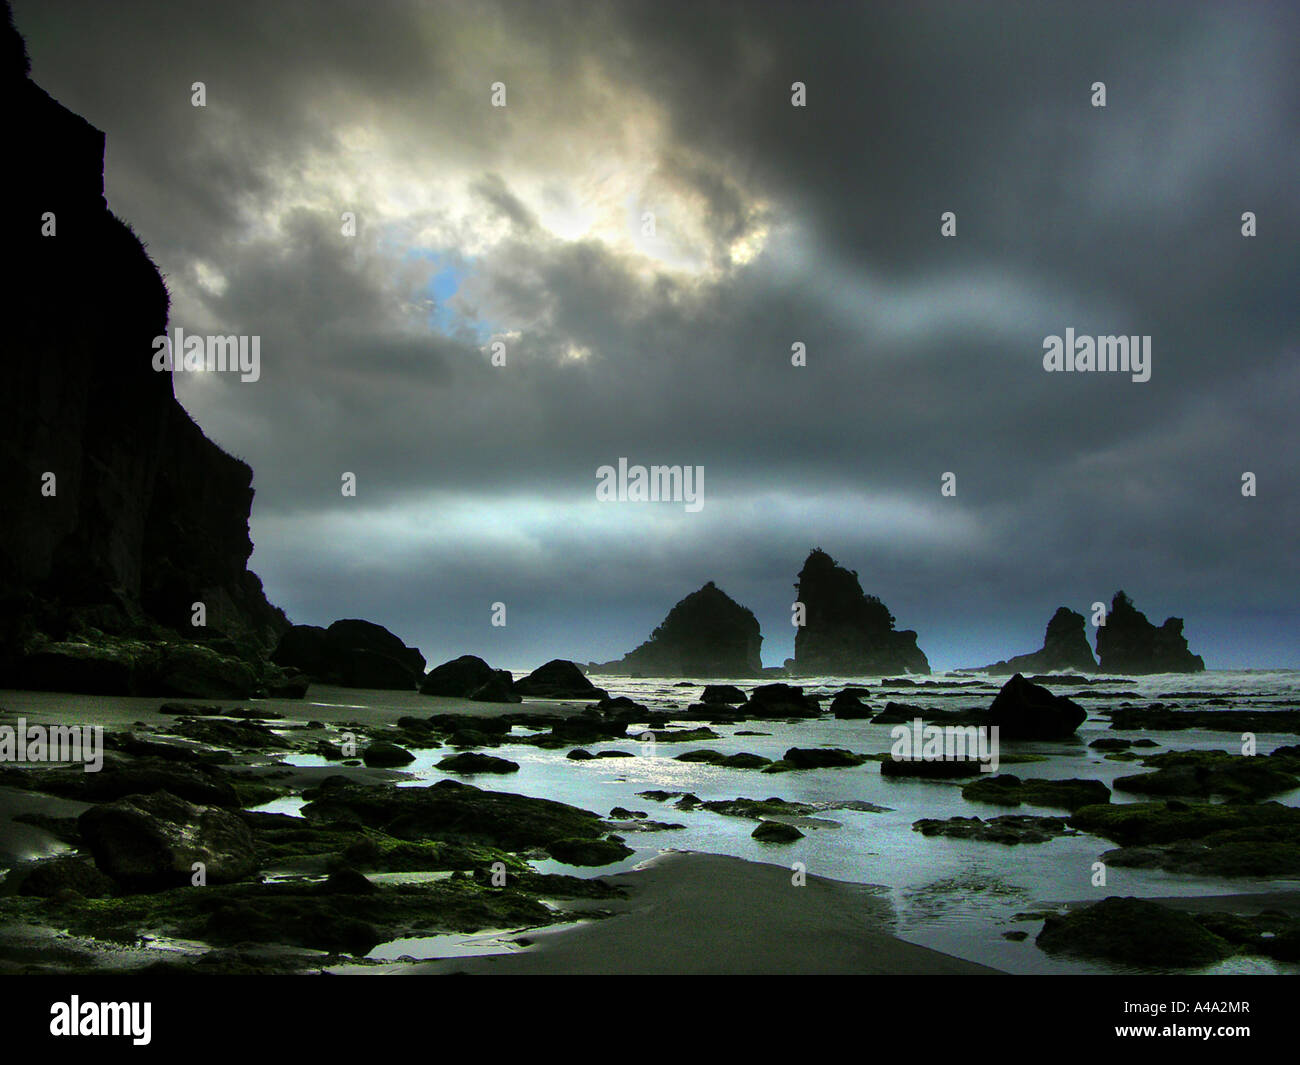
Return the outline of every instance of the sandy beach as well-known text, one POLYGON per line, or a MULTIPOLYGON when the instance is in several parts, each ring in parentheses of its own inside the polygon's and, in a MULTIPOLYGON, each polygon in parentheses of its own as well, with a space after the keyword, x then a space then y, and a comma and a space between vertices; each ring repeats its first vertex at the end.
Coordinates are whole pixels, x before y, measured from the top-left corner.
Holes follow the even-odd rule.
POLYGON ((695 853, 668 853, 635 871, 608 878, 629 890, 629 899, 614 906, 617 916, 539 935, 532 946, 522 952, 408 966, 407 973, 676 975, 843 974, 997 974, 997 970, 903 941, 888 932, 892 910, 870 887, 808 876, 804 887, 792 886, 790 869, 725 856, 695 853))

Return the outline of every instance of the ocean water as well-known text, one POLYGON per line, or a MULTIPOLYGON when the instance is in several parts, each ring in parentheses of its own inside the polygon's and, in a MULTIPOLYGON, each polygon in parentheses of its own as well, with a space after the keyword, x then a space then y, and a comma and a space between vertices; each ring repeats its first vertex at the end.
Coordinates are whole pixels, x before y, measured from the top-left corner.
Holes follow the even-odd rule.
MULTIPOLYGON (((883 778, 875 761, 859 767, 770 774, 676 761, 674 755, 700 748, 778 758, 790 747, 842 747, 864 754, 889 752, 892 726, 824 718, 797 722, 752 721, 712 727, 720 739, 677 743, 639 741, 632 728, 627 739, 584 746, 593 753, 620 749, 631 757, 572 761, 566 752, 508 742, 490 752, 519 763, 518 774, 465 777, 477 786, 564 801, 606 815, 617 805, 683 827, 666 831, 622 833, 635 853, 623 862, 593 870, 538 860, 538 870, 596 877, 630 869, 668 850, 704 851, 789 867, 801 862, 810 875, 877 886, 897 912, 894 933, 910 941, 1017 973, 1125 971, 1102 963, 1052 958, 1032 943, 1041 923, 1016 915, 1066 902, 1120 895, 1148 897, 1244 894, 1300 888, 1296 880, 1198 877, 1110 866, 1105 887, 1092 887, 1093 864, 1113 843, 1084 834, 1017 846, 924 836, 911 828, 916 819, 1011 814, 1065 815, 1063 810, 1023 805, 1014 809, 967 802, 960 795, 962 782, 883 778), (794 819, 806 838, 780 846, 751 839, 755 822, 653 801, 637 793, 652 790, 690 792, 702 800, 776 797, 825 807, 809 818, 794 819), (843 802, 873 803, 880 811, 835 808, 843 802), (1002 933, 1017 930, 1030 934, 1024 942, 1008 941, 1002 933)), ((1113 779, 1144 771, 1137 763, 1107 760, 1086 745, 1098 737, 1138 738, 1139 733, 1114 731, 1096 709, 1161 702, 1182 709, 1290 709, 1300 707, 1300 673, 1293 671, 1219 671, 1193 675, 1157 675, 1059 690, 1076 697, 1091 714, 1072 741, 1001 743, 1000 756, 1043 756, 1041 761, 1004 763, 998 771, 1026 777, 1113 779)), ((394 693, 314 686, 304 701, 268 700, 254 702, 292 721, 377 724, 408 714, 423 716, 455 709, 487 714, 521 709, 394 693)), ((986 707, 1004 680, 975 674, 935 674, 934 686, 894 687, 876 678, 800 678, 805 691, 829 697, 849 684, 872 689, 869 702, 880 709, 890 699, 936 709, 986 707)), ((0 707, 34 721, 74 721, 123 728, 136 721, 159 725, 158 699, 94 698, 29 692, 0 692, 0 707)), ((697 700, 703 685, 669 678, 593 677, 593 683, 669 714, 697 700)), ((1213 749, 1240 752, 1241 733, 1189 730, 1145 733, 1165 750, 1213 749)), ((424 787, 446 775, 434 766, 450 749, 418 750, 400 786, 424 787)), ((1298 972, 1300 967, 1258 959, 1233 959, 1207 972, 1298 972)), ((1300 741, 1293 735, 1259 734, 1259 753, 1300 741)), ((262 809, 296 814, 302 800, 282 799, 262 809)), ((276 755, 292 765, 328 765, 312 755, 276 755)), ((1287 805, 1300 805, 1299 790, 1275 797, 1287 805)), ((1141 797, 1116 792, 1112 802, 1138 801, 1141 797)), ((536 700, 525 707, 545 711, 556 705, 536 700)), ((395 957, 404 952, 396 945, 376 956, 395 957)))

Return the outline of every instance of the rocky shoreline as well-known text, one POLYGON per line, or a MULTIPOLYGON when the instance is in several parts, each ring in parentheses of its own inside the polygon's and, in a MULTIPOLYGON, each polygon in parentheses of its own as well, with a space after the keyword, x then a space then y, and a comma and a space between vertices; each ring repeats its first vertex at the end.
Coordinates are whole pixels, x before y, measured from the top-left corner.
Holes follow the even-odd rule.
MULTIPOLYGON (((683 812, 746 822, 775 861, 838 810, 882 810, 863 801, 793 802, 770 795, 770 785, 732 799, 702 799, 685 791, 642 791, 640 809, 616 805, 604 813, 508 790, 519 765, 502 750, 536 750, 558 767, 593 758, 647 756, 722 766, 744 779, 779 781, 772 774, 882 773, 901 764, 888 753, 892 731, 910 709, 887 696, 908 691, 908 680, 845 688, 829 699, 786 684, 696 686, 683 691, 674 711, 607 694, 585 678, 591 701, 533 696, 506 705, 435 696, 436 713, 312 719, 307 703, 291 715, 252 705, 161 703, 142 720, 108 722, 102 771, 34 764, 0 766, 0 819, 25 842, 4 849, 0 904, 0 970, 11 972, 149 971, 178 965, 202 972, 310 972, 383 968, 365 957, 383 943, 480 934, 582 925, 567 966, 614 965, 601 943, 626 943, 626 932, 591 932, 593 920, 626 921, 638 874, 594 875, 634 853, 628 842, 679 828, 683 812), (780 759, 712 749, 725 732, 739 742, 776 725, 832 720, 847 695, 865 714, 850 719, 862 748, 790 747, 780 759), (423 752, 433 752, 439 780, 409 788, 406 766, 423 752), (142 950, 141 944, 182 944, 174 949, 142 950), (538 872, 539 861, 571 872, 538 872), (288 801, 296 810, 257 809, 288 801)), ((1141 734, 1092 743, 1102 757, 1135 763, 1109 787, 1095 780, 1046 778, 1032 766, 1063 741, 1035 726, 1004 753, 1014 773, 910 774, 914 787, 956 787, 974 816, 918 819, 917 840, 956 838, 991 847, 1034 847, 1065 836, 1093 838, 1098 861, 1119 868, 1159 869, 1171 875, 1300 879, 1300 810, 1274 800, 1300 787, 1300 747, 1283 742, 1268 754, 1240 755, 1220 750, 1165 751, 1141 734)), ((1044 908, 1038 946, 1049 953, 1159 968, 1242 954, 1299 962, 1296 911, 1184 921, 1169 916, 1167 933, 1136 960, 1124 928, 1155 920, 1149 908, 1098 903, 1079 912, 1044 908)), ((935 691, 988 697, 988 706, 961 712, 916 708, 931 723, 947 717, 1011 725, 1026 715, 1056 716, 1067 739, 1084 711, 1068 697, 1018 676, 1005 683, 937 681, 935 691)), ((1237 710, 1261 736, 1295 731, 1291 709, 1237 710)), ((533 684, 564 692, 580 672, 551 664, 533 684)), ((532 960, 484 960, 485 969, 546 971, 545 951, 532 960)), ((1090 711, 1098 721, 1142 710, 1118 706, 1090 711)), ((644 881, 675 894, 658 873, 644 881)), ((1086 691, 1088 677, 1057 686, 1086 691)))

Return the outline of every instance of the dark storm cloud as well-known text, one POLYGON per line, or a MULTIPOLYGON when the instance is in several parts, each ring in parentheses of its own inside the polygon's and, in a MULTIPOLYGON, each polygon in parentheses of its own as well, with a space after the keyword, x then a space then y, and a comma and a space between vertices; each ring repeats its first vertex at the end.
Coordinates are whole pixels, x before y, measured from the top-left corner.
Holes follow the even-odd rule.
POLYGON ((180 383, 177 391, 209 433, 256 469, 255 566, 297 621, 373 616, 439 659, 472 650, 504 663, 612 656, 641 640, 677 598, 711 578, 760 614, 771 664, 789 654, 791 582, 815 542, 858 571, 939 665, 971 664, 1032 648, 1057 604, 1083 609, 1124 585, 1153 617, 1177 612, 1210 664, 1300 662, 1278 619, 1295 631, 1297 322, 1298 18, 1276 7, 984 5, 135 5, 19 4, 15 13, 43 87, 108 131, 110 203, 144 235, 176 294, 174 322, 263 336, 263 380, 253 387, 224 380, 180 383), (619 458, 704 465, 706 506, 701 515, 594 504, 594 468, 619 458), (1089 334, 1151 334, 1152 380, 1043 373, 1042 338, 1070 327, 1089 334), (629 233, 652 210, 666 259, 600 231, 570 234, 546 214, 576 198, 579 188, 625 210, 629 233), (488 86, 499 78, 512 94, 505 110, 487 106, 488 86), (511 605, 507 630, 486 627, 492 600, 511 605), (939 499, 939 473, 958 473, 958 498, 939 499), (358 499, 339 498, 340 472, 358 473, 358 499), (192 81, 207 81, 209 109, 188 106, 192 81), (1260 498, 1239 496, 1242 470, 1259 474, 1260 498), (360 214, 358 238, 340 237, 339 213, 360 214), (1260 237, 1239 235, 1243 210, 1258 213, 1260 237), (808 108, 790 107, 791 82, 807 83, 808 108), (448 300, 430 289, 441 270, 458 288, 448 300), (490 340, 506 343, 508 367, 490 366, 490 340), (808 344, 809 366, 789 366, 794 340, 808 344), (957 212, 958 237, 938 235, 945 210, 957 212), (1092 82, 1106 82, 1108 107, 1089 106, 1092 82))

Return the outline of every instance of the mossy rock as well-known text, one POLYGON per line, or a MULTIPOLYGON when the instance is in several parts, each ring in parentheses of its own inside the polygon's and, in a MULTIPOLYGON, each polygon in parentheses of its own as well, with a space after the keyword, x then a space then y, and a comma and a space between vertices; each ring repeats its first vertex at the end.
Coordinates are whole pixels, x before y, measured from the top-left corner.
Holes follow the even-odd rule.
POLYGON ((962 796, 969 801, 1008 806, 1025 804, 1074 810, 1089 805, 1109 803, 1110 791, 1101 781, 1078 779, 1057 780, 1041 779, 1023 779, 1007 773, 992 777, 973 781, 962 788, 962 796))
POLYGON ((802 838, 806 835, 795 826, 782 822, 762 819, 751 834, 751 837, 761 842, 774 843, 790 843, 802 838))
POLYGON ((1112 897, 1062 916, 1049 916, 1036 939, 1037 945, 1048 953, 1100 958, 1116 962, 1150 968, 1200 968, 1232 955, 1236 951, 1228 941, 1205 928, 1186 912, 1166 906, 1137 899, 1112 897))
POLYGON ((1084 806, 1073 811, 1069 820, 1073 826, 1127 846, 1158 844, 1206 837, 1212 834, 1234 830, 1274 827, 1286 837, 1300 839, 1300 810, 1273 802, 1250 804, 1228 804, 1190 803, 1171 800, 1164 802, 1129 803, 1084 806))

